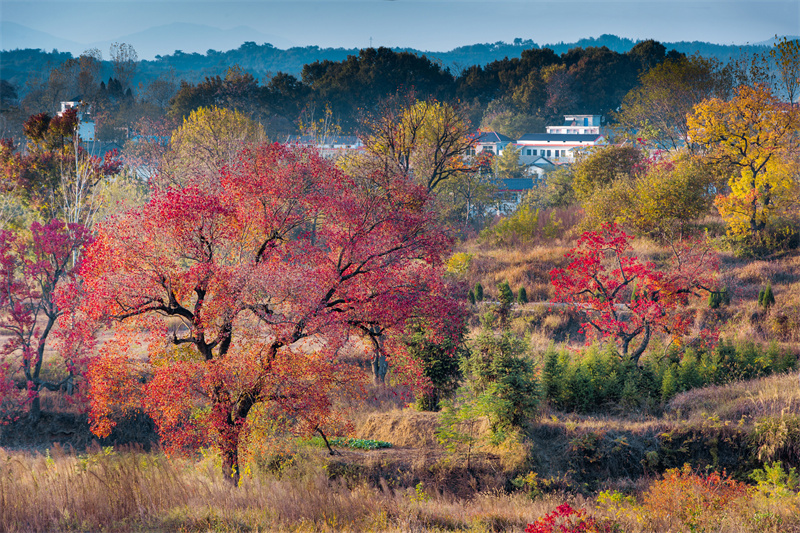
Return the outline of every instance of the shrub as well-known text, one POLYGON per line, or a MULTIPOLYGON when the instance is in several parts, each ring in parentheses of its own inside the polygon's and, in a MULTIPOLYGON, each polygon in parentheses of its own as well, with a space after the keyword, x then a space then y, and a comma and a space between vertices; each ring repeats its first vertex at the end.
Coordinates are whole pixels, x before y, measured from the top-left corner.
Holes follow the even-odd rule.
POLYGON ((461 252, 457 252, 451 256, 447 263, 446 267, 448 273, 459 275, 463 275, 468 271, 473 258, 472 254, 461 252))
POLYGON ((417 398, 416 404, 419 409, 427 411, 439 411, 439 401, 453 396, 462 378, 460 366, 460 359, 469 355, 463 343, 463 330, 453 334, 446 334, 439 338, 426 328, 421 326, 408 336, 405 340, 410 356, 419 362, 422 368, 422 374, 429 382, 417 398))
POLYGON ((695 388, 713 384, 721 384, 785 372, 796 367, 796 356, 772 343, 766 348, 750 342, 732 343, 723 340, 712 349, 683 348, 683 352, 673 351, 664 360, 644 357, 641 367, 621 358, 611 343, 602 348, 593 346, 576 353, 548 348, 543 355, 541 386, 543 397, 552 406, 561 410, 589 413, 609 408, 620 409, 650 408, 660 402, 667 402, 677 394, 695 388))
POLYGON ((539 518, 536 522, 528 524, 524 533, 595 533, 619 531, 619 529, 612 523, 605 521, 599 521, 595 518, 587 513, 584 509, 574 509, 567 503, 560 505, 553 511, 539 518))
POLYGON ((765 288, 760 291, 758 297, 758 301, 759 305, 765 309, 765 311, 769 312, 770 308, 775 304, 775 300, 771 285, 769 282, 768 282, 765 288))
POLYGON ((525 287, 520 287, 518 293, 517 298, 517 302, 521 304, 524 304, 529 302, 527 294, 525 287))
POLYGON ((695 473, 687 463, 680 469, 672 469, 667 471, 662 479, 652 483, 643 495, 643 509, 649 516, 654 530, 720 531, 735 501, 747 495, 747 486, 728 477, 723 473, 712 473, 706 476, 695 473))
POLYGON ((573 355, 567 349, 558 352, 551 347, 543 354, 544 364, 542 371, 542 390, 547 401, 555 408, 568 411, 594 412, 608 406, 619 406, 624 401, 627 407, 633 408, 652 403, 652 397, 657 402, 661 395, 660 382, 657 375, 648 367, 639 368, 629 360, 622 359, 611 343, 603 349, 594 346, 573 355))
POLYGON ((763 469, 756 469, 751 474, 749 478, 756 482, 756 490, 761 494, 767 497, 782 498, 795 497, 800 489, 800 478, 794 467, 784 471, 781 461, 776 461, 771 464, 765 464, 763 469))
POLYGON ((476 341, 469 357, 464 362, 465 371, 471 376, 475 393, 475 401, 484 405, 494 432, 510 426, 519 426, 536 413, 539 395, 533 365, 530 359, 526 357, 526 349, 522 340, 505 330, 500 336, 485 328, 476 341))
POLYGON ((727 288, 724 288, 718 291, 711 291, 709 294, 708 306, 712 309, 716 309, 724 305, 730 305, 730 296, 729 292, 727 288))
POLYGON ((498 284, 498 300, 500 305, 498 310, 502 323, 505 324, 510 313, 511 307, 514 302, 515 298, 508 282, 508 280, 498 284))
POLYGON ((536 236, 539 225, 539 210, 532 208, 527 204, 523 204, 511 215, 503 218, 494 225, 483 230, 480 235, 480 239, 489 240, 501 245, 509 245, 515 243, 531 241, 536 236))
POLYGON ((794 464, 800 464, 800 416, 783 412, 778 416, 765 417, 756 421, 752 439, 756 454, 759 460, 763 462, 781 460, 794 464))
POLYGON ((484 297, 484 291, 482 285, 478 282, 475 286, 474 290, 475 294, 475 298, 478 302, 483 301, 484 297))
POLYGON ((468 292, 467 297, 471 305, 475 305, 476 301, 476 298, 474 293, 472 289, 471 288, 468 292))

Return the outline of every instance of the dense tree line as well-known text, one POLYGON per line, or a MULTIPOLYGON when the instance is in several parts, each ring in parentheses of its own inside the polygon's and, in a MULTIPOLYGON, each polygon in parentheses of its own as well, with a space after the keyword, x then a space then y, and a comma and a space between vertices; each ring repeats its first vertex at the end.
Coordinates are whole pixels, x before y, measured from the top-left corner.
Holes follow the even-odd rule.
MULTIPOLYGON (((475 126, 495 127, 513 133, 541 130, 546 122, 567 111, 605 114, 618 107, 641 73, 666 59, 701 49, 704 43, 680 43, 666 56, 667 46, 653 41, 638 42, 607 35, 573 44, 559 43, 543 49, 529 40, 461 47, 446 53, 424 54, 419 51, 383 48, 362 50, 309 47, 281 50, 270 45, 247 42, 237 49, 224 52, 209 50, 204 54, 176 52, 148 61, 139 61, 130 45, 115 45, 105 60, 100 50, 89 50, 76 58, 58 51, 20 50, 0 52, 3 69, 1 101, 3 135, 21 137, 21 125, 27 116, 41 112, 54 113, 60 101, 78 98, 93 104, 105 125, 100 138, 111 139, 129 135, 129 128, 143 117, 161 116, 166 112, 180 118, 201 106, 220 105, 243 112, 262 123, 273 137, 297 132, 297 123, 320 115, 327 104, 344 133, 354 133, 360 111, 369 111, 381 99, 401 89, 445 101, 460 100, 475 126)), ((726 60, 740 51, 733 47, 707 47, 703 51, 726 60)))

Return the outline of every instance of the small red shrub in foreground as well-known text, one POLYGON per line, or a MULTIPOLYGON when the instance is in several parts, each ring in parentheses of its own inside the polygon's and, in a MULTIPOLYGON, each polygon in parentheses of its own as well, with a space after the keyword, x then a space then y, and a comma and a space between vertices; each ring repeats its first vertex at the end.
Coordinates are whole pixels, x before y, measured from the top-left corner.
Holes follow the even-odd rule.
POLYGON ((528 524, 524 533, 611 533, 617 530, 612 523, 605 522, 598 522, 598 520, 591 516, 583 509, 574 509, 567 503, 560 505, 552 512, 540 518, 534 523, 528 524))

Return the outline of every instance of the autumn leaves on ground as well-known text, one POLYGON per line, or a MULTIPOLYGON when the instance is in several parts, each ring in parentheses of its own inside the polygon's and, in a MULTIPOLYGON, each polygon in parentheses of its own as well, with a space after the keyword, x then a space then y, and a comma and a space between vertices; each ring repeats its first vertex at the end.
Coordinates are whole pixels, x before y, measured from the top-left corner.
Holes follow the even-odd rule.
POLYGON ((5 230, 0 235, 0 329, 3 335, 0 531, 167 530, 206 531, 739 531, 800 531, 800 392, 796 376, 800 322, 798 109, 775 95, 794 91, 751 71, 752 78, 706 64, 715 81, 698 96, 675 71, 704 64, 674 61, 652 69, 615 117, 614 143, 581 154, 575 164, 556 168, 517 205, 496 188, 495 177, 521 171, 510 148, 502 157, 472 156, 475 142, 467 117, 455 105, 396 94, 361 119, 365 150, 328 160, 313 150, 265 142, 263 128, 238 111, 217 107, 195 109, 164 145, 156 135, 131 148, 126 168, 115 154, 93 159, 75 141, 76 115, 35 115, 26 122, 27 150, 2 143, 5 230), (637 114, 647 97, 681 111, 656 123, 637 114))

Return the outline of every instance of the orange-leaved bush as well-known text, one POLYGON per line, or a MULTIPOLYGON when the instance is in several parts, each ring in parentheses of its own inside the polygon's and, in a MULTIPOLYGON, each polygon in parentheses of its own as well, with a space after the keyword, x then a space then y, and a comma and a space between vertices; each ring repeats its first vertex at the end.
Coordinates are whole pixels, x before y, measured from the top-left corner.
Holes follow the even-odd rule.
POLYGON ((254 418, 291 421, 295 427, 310 433, 340 426, 342 414, 335 409, 335 395, 356 396, 364 376, 341 357, 352 333, 368 330, 380 331, 390 340, 412 318, 423 316, 429 321, 446 321, 460 308, 443 286, 441 256, 451 243, 434 221, 427 190, 402 177, 380 174, 357 179, 348 176, 311 151, 290 149, 276 144, 243 151, 239 164, 221 173, 218 186, 155 191, 149 203, 101 224, 82 268, 88 299, 78 312, 91 319, 110 322, 115 334, 90 368, 92 429, 99 435, 108 435, 119 409, 141 409, 154 418, 166 449, 176 451, 214 445, 221 451, 226 474, 238 480, 239 455, 254 418))
POLYGON ((643 508, 647 517, 651 520, 653 526, 665 527, 669 530, 676 528, 687 528, 691 531, 719 531, 721 525, 732 508, 732 504, 738 499, 747 496, 747 485, 729 478, 723 473, 715 472, 705 475, 695 473, 687 463, 680 469, 672 469, 667 471, 662 479, 653 482, 643 495, 643 508))

